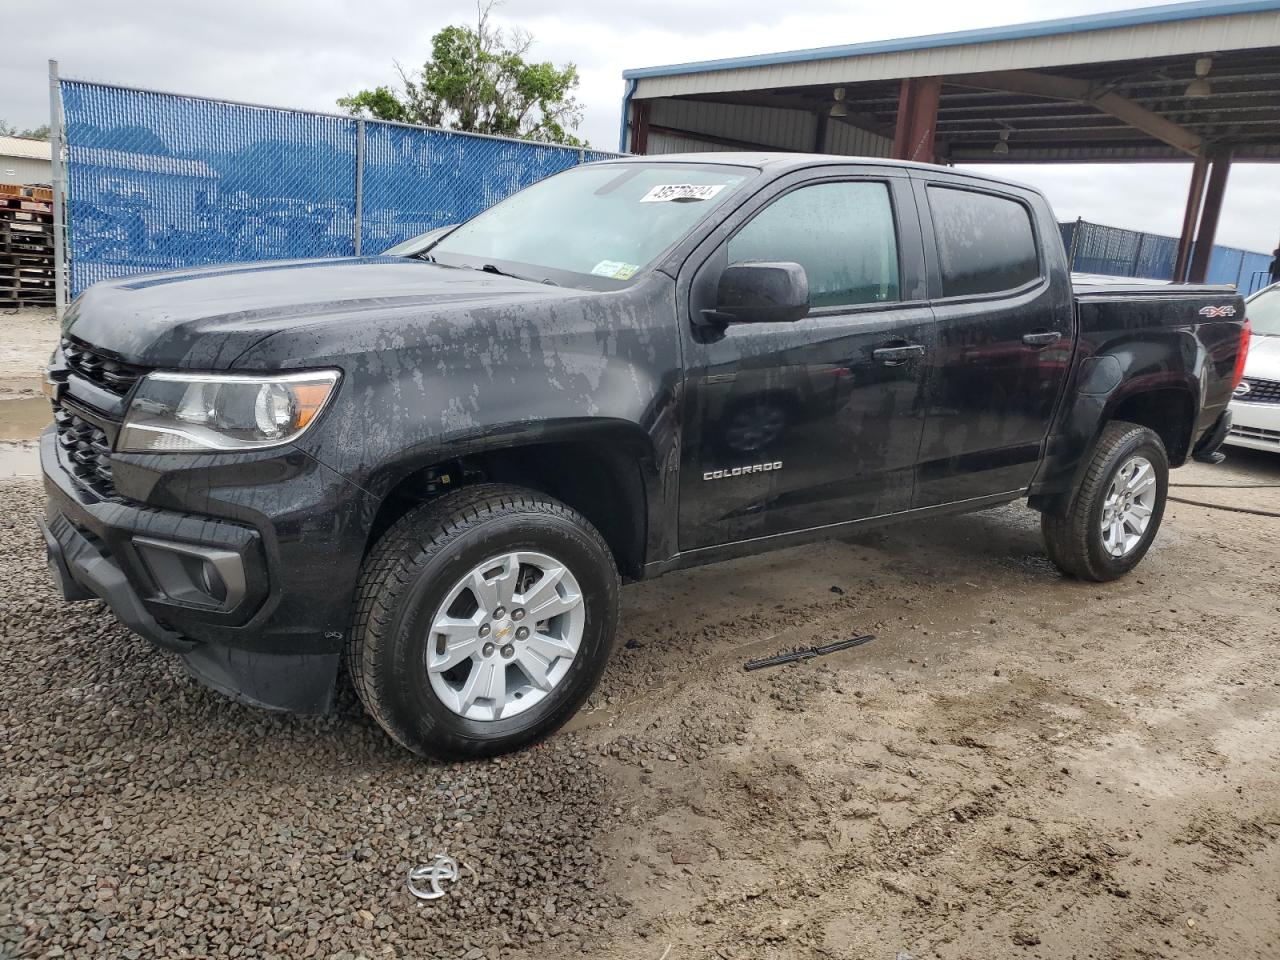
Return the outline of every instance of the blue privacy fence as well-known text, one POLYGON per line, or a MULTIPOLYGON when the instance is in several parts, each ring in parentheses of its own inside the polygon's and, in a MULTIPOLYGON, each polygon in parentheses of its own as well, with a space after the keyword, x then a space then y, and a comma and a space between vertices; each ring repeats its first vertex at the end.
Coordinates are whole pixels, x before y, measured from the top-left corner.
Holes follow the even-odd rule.
POLYGON ((465 220, 522 187, 578 164, 615 155, 604 152, 168 94, 63 79, 60 88, 66 146, 67 236, 71 296, 98 280, 143 272, 221 262, 375 253, 434 227, 465 220))
MULTIPOLYGON (((1170 280, 1173 276, 1178 243, 1176 238, 1079 221, 1060 223, 1064 245, 1072 259, 1072 271, 1097 274, 1170 280)), ((1215 245, 1211 253, 1206 279, 1209 284, 1234 284, 1241 293, 1247 295, 1266 285, 1271 255, 1215 245)))

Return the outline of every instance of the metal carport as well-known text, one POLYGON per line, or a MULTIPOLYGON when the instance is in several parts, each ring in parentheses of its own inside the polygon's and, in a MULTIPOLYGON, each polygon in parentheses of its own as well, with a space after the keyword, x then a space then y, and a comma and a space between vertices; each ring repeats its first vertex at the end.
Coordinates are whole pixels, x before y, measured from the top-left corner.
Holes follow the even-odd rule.
POLYGON ((1280 161, 1280 0, 1197 0, 1183 3, 1003 27, 625 71, 621 148, 642 154, 724 149, 767 149, 897 158, 942 163, 1192 162, 1192 173, 1174 275, 1203 281, 1213 245, 1231 161, 1280 161))

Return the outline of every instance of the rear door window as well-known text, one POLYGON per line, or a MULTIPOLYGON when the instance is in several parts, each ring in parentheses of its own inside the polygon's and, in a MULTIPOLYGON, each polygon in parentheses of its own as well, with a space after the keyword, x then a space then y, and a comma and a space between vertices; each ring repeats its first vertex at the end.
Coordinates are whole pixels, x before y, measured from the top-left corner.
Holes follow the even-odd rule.
POLYGON ((940 266, 943 297, 971 296, 1013 291, 1041 277, 1040 264, 1029 210, 1021 203, 1013 199, 975 191, 930 185, 928 194, 940 266))

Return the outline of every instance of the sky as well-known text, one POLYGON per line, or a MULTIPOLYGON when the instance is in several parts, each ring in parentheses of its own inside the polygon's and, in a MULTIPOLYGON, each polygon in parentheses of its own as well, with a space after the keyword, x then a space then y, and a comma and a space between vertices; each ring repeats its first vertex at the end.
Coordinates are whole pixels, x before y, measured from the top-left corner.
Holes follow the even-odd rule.
MULTIPOLYGON (((45 123, 48 116, 47 59, 58 59, 63 76, 192 94, 332 112, 338 96, 395 80, 394 61, 414 67, 426 59, 432 34, 447 24, 472 22, 476 7, 466 0, 220 0, 215 4, 173 0, 42 0, 42 28, 8 47, 0 66, 0 119, 22 128, 45 123)), ((582 79, 578 94, 586 116, 579 132, 601 149, 616 149, 625 68, 865 41, 1049 19, 1068 12, 1055 0, 989 0, 985 5, 926 0, 889 5, 880 0, 658 0, 629 4, 602 3, 597 0, 506 0, 492 15, 500 25, 519 26, 533 33, 536 59, 578 64, 582 79)), ((1045 190, 1059 217, 1177 235, 1191 171, 1189 164, 1005 166, 996 171, 1045 190)), ((1280 165, 1236 164, 1230 178, 1217 242, 1270 252, 1280 241, 1280 165)), ((1071 15, 1150 5, 1139 0, 1074 0, 1071 15)))

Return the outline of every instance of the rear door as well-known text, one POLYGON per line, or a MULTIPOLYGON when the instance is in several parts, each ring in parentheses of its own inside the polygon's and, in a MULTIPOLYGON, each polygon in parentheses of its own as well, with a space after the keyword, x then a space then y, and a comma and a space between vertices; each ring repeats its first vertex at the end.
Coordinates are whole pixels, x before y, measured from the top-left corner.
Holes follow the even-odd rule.
POLYGON ((1060 234, 1045 201, 1031 191, 941 173, 911 173, 925 225, 925 246, 936 340, 925 370, 926 412, 912 507, 922 507, 1021 490, 1031 483, 1069 367, 1073 340, 1074 317, 1060 234))
POLYGON ((679 514, 681 550, 696 549, 907 509, 923 420, 921 377, 929 344, 931 315, 926 302, 919 222, 908 176, 902 170, 824 167, 782 177, 736 213, 689 260, 680 277, 688 282, 688 309, 683 311, 686 371, 679 514), (810 285, 811 313, 796 323, 735 324, 711 331, 698 323, 701 309, 713 307, 719 275, 728 263, 787 260, 804 266, 810 285))

